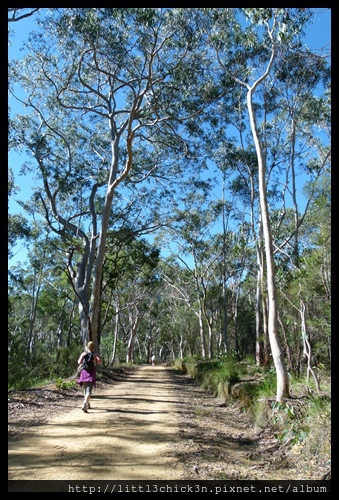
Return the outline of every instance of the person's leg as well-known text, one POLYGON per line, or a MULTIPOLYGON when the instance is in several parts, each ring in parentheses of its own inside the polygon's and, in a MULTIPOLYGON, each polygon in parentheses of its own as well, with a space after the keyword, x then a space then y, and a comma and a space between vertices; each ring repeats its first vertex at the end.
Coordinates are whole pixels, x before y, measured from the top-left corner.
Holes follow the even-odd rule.
POLYGON ((88 399, 90 395, 90 391, 91 387, 89 386, 92 385, 88 382, 84 382, 84 401, 82 409, 85 412, 87 412, 87 407, 88 399))
POLYGON ((84 402, 84 407, 85 405, 87 409, 88 408, 90 407, 90 399, 92 391, 93 385, 93 383, 92 382, 88 382, 87 381, 86 386, 84 402))
POLYGON ((89 383, 89 392, 87 400, 87 408, 90 408, 90 400, 92 392, 93 387, 93 383, 89 383))
POLYGON ((88 383, 86 389, 85 399, 84 403, 87 405, 90 395, 90 383, 88 383))

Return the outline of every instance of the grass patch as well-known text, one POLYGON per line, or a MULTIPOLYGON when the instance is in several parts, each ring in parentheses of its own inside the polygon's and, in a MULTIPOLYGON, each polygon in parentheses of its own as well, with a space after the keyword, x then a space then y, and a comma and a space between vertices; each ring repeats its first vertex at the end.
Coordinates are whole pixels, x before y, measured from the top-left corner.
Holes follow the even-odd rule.
POLYGON ((330 454, 331 430, 331 416, 330 377, 322 373, 322 394, 318 394, 310 379, 306 388, 305 380, 291 377, 290 384, 292 397, 284 402, 276 402, 276 391, 277 387, 275 370, 258 367, 250 360, 240 362, 230 354, 217 359, 205 361, 193 358, 188 358, 177 363, 177 370, 183 369, 196 380, 199 385, 219 398, 223 398, 225 402, 236 402, 242 410, 250 413, 256 428, 265 429, 269 427, 279 441, 283 444, 302 447, 303 452, 311 456, 318 453, 330 454))

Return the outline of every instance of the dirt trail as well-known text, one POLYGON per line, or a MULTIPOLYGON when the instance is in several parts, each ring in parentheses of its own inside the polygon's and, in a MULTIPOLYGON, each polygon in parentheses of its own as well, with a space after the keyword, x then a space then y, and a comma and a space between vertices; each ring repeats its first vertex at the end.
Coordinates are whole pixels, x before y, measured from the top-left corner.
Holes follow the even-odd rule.
POLYGON ((98 393, 94 390, 91 403, 92 407, 86 415, 79 407, 55 416, 45 424, 34 429, 22 439, 9 443, 8 480, 84 480, 88 479, 103 480, 168 480, 185 478, 172 452, 174 443, 179 439, 179 431, 175 413, 177 401, 176 393, 179 389, 174 380, 173 371, 163 366, 143 366, 131 374, 128 379, 98 393))
POLYGON ((279 442, 268 426, 264 428, 257 428, 248 414, 235 404, 224 404, 207 391, 198 386, 189 376, 183 375, 164 365, 153 366, 135 367, 121 376, 102 379, 93 393, 90 412, 86 414, 81 411, 83 397, 80 388, 67 394, 49 387, 38 390, 33 389, 9 395, 9 448, 8 475, 9 483, 15 486, 21 481, 28 479, 39 484, 41 480, 109 481, 114 480, 128 481, 233 480, 284 480, 297 479, 318 480, 325 476, 330 468, 330 457, 326 454, 305 455, 301 450, 293 451, 279 442))

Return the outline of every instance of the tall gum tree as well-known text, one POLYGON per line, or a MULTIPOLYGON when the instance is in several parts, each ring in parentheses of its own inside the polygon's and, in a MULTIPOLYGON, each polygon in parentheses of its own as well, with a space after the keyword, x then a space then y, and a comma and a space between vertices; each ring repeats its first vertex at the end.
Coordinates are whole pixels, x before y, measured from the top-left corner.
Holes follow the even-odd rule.
MULTIPOLYGON (((223 16, 217 21, 211 35, 211 41, 216 51, 218 61, 224 73, 230 77, 242 88, 246 91, 246 102, 248 117, 257 159, 260 213, 265 248, 266 280, 268 300, 268 329, 271 351, 276 370, 277 381, 276 400, 281 401, 290 396, 288 373, 284 358, 284 353, 279 339, 278 328, 278 311, 273 240, 268 203, 268 183, 264 137, 257 122, 257 112, 264 106, 256 99, 256 94, 267 78, 274 74, 277 57, 290 49, 293 44, 298 48, 298 38, 309 17, 307 9, 260 8, 262 9, 244 9, 249 26, 245 28, 239 24, 235 29, 233 39, 223 35, 220 21, 223 16)), ((224 14, 224 22, 227 21, 228 13, 224 14)))
MULTIPOLYGON (((190 9, 140 9, 52 8, 41 20, 41 30, 30 37, 28 56, 23 60, 14 62, 10 68, 10 78, 21 85, 25 92, 25 97, 19 97, 27 112, 13 121, 16 148, 23 148, 32 158, 32 163, 25 165, 26 170, 37 171, 43 184, 43 189, 39 189, 35 198, 52 231, 58 234, 64 245, 69 277, 78 300, 81 323, 81 337, 84 344, 91 338, 98 346, 98 328, 100 313, 100 293, 107 236, 116 221, 112 215, 113 202, 118 188, 123 189, 129 183, 135 185, 144 181, 162 187, 165 194, 171 178, 182 175, 182 170, 190 160, 190 140, 182 137, 183 123, 191 117, 196 116, 213 94, 200 70, 204 52, 194 21, 194 12, 190 9)), ((194 169, 196 165, 191 158, 190 164, 194 169)), ((122 210, 128 211, 128 201, 122 210)))
POLYGON ((276 50, 276 43, 274 39, 274 31, 276 19, 275 18, 271 29, 267 20, 265 22, 272 45, 271 57, 269 61, 265 72, 251 85, 241 82, 247 89, 247 105, 252 133, 258 160, 259 188, 260 204, 263 227, 267 271, 268 313, 268 330, 273 359, 276 368, 277 382, 277 389, 276 398, 278 402, 289 396, 289 379, 282 348, 279 340, 278 331, 278 321, 276 284, 272 234, 267 200, 266 183, 266 166, 264 154, 256 121, 256 116, 253 105, 253 96, 256 89, 268 75, 272 67, 274 61, 276 50))

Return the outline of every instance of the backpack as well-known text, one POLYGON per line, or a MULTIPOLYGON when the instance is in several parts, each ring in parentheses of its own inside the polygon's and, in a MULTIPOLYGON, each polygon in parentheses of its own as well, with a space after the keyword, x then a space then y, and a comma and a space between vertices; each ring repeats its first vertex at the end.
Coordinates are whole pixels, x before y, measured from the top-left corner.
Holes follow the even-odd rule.
POLYGON ((94 353, 92 352, 87 352, 84 358, 83 362, 81 366, 81 369, 84 369, 89 372, 92 372, 94 367, 94 353))

